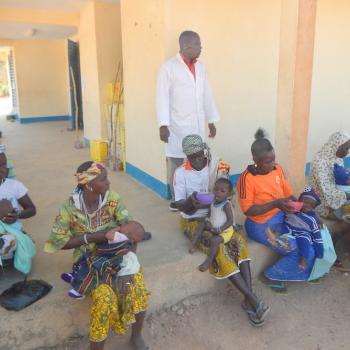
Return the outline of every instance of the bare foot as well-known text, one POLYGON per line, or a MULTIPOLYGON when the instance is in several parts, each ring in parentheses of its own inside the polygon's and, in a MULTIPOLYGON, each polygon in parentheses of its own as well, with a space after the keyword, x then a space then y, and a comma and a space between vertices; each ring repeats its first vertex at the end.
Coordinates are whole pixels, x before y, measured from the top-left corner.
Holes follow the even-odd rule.
POLYGON ((136 336, 132 336, 130 341, 132 346, 133 350, 147 350, 149 349, 146 344, 142 336, 140 335, 136 336))
POLYGON ((191 246, 189 250, 189 253, 192 254, 194 253, 196 249, 195 246, 191 246))
POLYGON ((204 272, 208 270, 210 266, 210 262, 206 260, 205 262, 198 266, 199 271, 204 272))
POLYGON ((269 240, 269 241, 274 242, 275 242, 276 238, 276 236, 270 228, 267 228, 265 231, 266 234, 269 240))
POLYGON ((306 268, 306 264, 307 266, 306 261, 306 260, 303 256, 300 261, 298 266, 299 266, 300 269, 305 270, 306 268))

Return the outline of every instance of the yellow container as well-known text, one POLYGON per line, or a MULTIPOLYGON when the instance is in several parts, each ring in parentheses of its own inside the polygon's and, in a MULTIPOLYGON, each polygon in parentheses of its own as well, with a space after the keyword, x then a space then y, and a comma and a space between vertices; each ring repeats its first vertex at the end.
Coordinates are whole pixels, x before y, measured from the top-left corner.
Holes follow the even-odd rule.
POLYGON ((108 142, 105 140, 93 140, 90 144, 90 154, 91 160, 95 161, 96 162, 105 162, 108 155, 108 142))

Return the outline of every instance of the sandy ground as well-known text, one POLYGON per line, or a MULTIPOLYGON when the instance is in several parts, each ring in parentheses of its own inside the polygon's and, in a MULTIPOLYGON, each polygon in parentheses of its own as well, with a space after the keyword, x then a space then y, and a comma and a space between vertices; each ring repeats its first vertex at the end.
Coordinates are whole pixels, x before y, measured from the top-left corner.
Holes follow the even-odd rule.
MULTIPOLYGON (((290 284, 288 295, 275 294, 256 280, 255 287, 257 294, 270 304, 271 310, 266 319, 266 324, 261 328, 252 327, 240 306, 241 297, 228 284, 225 291, 219 294, 195 296, 173 306, 148 315, 144 333, 150 349, 157 350, 230 350, 234 349, 285 350, 340 350, 349 348, 350 338, 349 328, 350 320, 350 299, 349 295, 350 275, 346 275, 336 272, 332 272, 317 285, 308 283, 290 284)), ((128 336, 121 337, 113 336, 107 340, 106 349, 129 350, 128 341, 128 336)), ((89 348, 86 339, 73 339, 61 346, 49 349, 68 350, 81 350, 89 348)))

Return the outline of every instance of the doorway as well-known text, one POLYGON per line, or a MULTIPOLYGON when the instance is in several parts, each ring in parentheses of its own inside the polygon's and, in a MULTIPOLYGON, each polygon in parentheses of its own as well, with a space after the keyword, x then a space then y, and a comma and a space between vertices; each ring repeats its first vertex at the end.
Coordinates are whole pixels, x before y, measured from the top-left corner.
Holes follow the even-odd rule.
POLYGON ((75 125, 76 106, 77 106, 78 122, 78 128, 83 130, 83 115, 82 102, 81 81, 80 64, 79 43, 68 39, 68 58, 69 72, 70 92, 71 114, 71 128, 74 130, 76 126, 75 125), (76 96, 76 102, 74 101, 76 96))

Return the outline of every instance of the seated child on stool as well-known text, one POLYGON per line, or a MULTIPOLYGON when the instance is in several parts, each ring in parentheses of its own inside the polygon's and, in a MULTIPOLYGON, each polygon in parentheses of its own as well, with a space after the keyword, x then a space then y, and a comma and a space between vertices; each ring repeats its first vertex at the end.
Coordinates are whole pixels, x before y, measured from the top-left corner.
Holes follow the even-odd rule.
POLYGON ((199 225, 191 243, 190 253, 194 253, 196 244, 202 235, 204 231, 210 231, 215 235, 211 240, 211 249, 206 259, 198 268, 202 272, 208 270, 218 252, 219 245, 222 243, 226 243, 230 241, 234 234, 240 234, 235 231, 233 226, 235 223, 232 205, 230 199, 233 193, 233 187, 230 181, 226 178, 219 178, 215 183, 213 191, 214 193, 214 201, 211 205, 209 211, 209 219, 199 225))
MULTIPOLYGON (((315 209, 321 202, 319 196, 311 187, 307 186, 299 197, 299 201, 304 203, 300 211, 292 214, 286 214, 284 220, 285 228, 282 229, 283 233, 289 233, 296 237, 297 246, 300 253, 299 267, 304 271, 307 267, 307 258, 309 255, 310 249, 313 249, 317 258, 322 258, 324 250, 323 247, 323 242, 320 230, 322 228, 322 224, 316 214, 315 209)), ((277 235, 268 227, 266 234, 270 242, 274 245, 278 245, 280 242, 277 235)))
POLYGON ((68 295, 73 298, 78 299, 83 299, 85 294, 90 294, 92 290, 96 288, 98 283, 104 283, 111 284, 119 277, 129 275, 133 275, 139 272, 140 266, 138 259, 135 253, 136 251, 137 242, 144 240, 145 236, 145 232, 143 226, 135 221, 131 221, 109 231, 106 235, 109 243, 103 243, 97 244, 96 255, 91 255, 91 253, 85 253, 78 262, 73 265, 72 273, 62 273, 61 277, 65 282, 70 283, 73 288, 69 290, 68 295))

